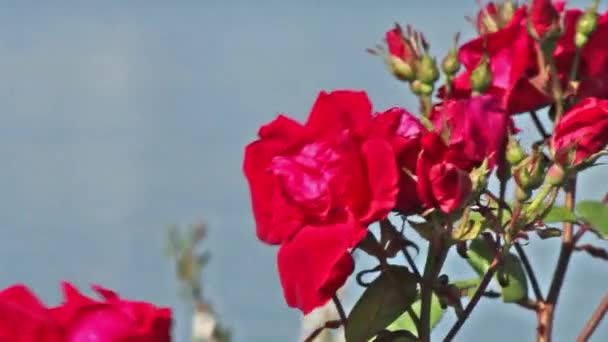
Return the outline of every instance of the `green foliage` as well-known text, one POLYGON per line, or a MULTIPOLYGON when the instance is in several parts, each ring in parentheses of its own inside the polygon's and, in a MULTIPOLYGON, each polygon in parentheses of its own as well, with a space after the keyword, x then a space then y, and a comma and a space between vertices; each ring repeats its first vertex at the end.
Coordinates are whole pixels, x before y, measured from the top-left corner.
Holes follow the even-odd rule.
POLYGON ((556 223, 563 222, 576 222, 577 219, 575 214, 570 210, 564 207, 558 206, 553 206, 542 220, 546 224, 556 223))
MULTIPOLYGON (((504 302, 516 302, 527 297, 528 288, 526 275, 519 259, 515 254, 509 253, 504 256, 502 265, 495 277, 501 287, 501 294, 504 302)), ((487 272, 494 258, 493 253, 484 240, 477 239, 472 241, 467 252, 468 258, 467 260, 474 270, 482 277, 487 272)))
MULTIPOLYGON (((417 336, 417 329, 413 319, 409 313, 405 311, 394 321, 389 325, 386 329, 390 331, 394 331, 403 330, 408 331, 417 336)), ((441 306, 439 299, 435 294, 433 294, 431 303, 430 326, 432 330, 440 321, 443 316, 445 310, 441 306)), ((421 304, 421 300, 417 299, 411 306, 413 313, 418 317, 420 317, 421 304)))
POLYGON ((416 278, 406 267, 391 265, 384 271, 369 285, 352 310, 349 315, 345 333, 347 341, 366 341, 372 338, 394 321, 398 317, 415 301, 417 293, 416 286, 416 278))
POLYGON ((608 205, 598 201, 585 200, 577 203, 576 210, 581 219, 586 222, 605 239, 608 239, 608 205))

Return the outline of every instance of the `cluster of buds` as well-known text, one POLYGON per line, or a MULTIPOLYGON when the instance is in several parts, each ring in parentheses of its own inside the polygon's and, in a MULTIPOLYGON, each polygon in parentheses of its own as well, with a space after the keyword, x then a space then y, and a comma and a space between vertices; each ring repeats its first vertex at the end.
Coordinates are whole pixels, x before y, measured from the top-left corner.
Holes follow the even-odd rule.
POLYGON ((590 36, 597 28, 598 22, 597 9, 599 0, 594 0, 593 5, 585 11, 585 13, 579 17, 576 24, 575 43, 576 47, 580 49, 586 44, 590 36))
POLYGON ((510 137, 507 149, 506 159, 511 166, 511 172, 517 186, 516 193, 516 197, 518 201, 523 202, 527 200, 531 197, 532 191, 536 189, 542 185, 545 178, 546 170, 550 161, 542 151, 541 146, 537 145, 533 146, 530 154, 526 154, 522 147, 514 138, 510 137))
POLYGON ((467 20, 473 24, 477 30, 480 36, 495 32, 503 28, 510 22, 517 7, 511 0, 507 0, 500 2, 490 2, 480 11, 476 19, 476 20, 467 16, 467 20))
MULTIPOLYGON (((386 53, 383 47, 379 46, 375 49, 367 49, 370 53, 383 56, 391 72, 397 79, 410 83, 412 91, 417 95, 430 96, 434 89, 434 84, 439 78, 439 71, 435 58, 429 55, 429 45, 423 34, 413 29, 408 25, 404 31, 400 25, 396 24, 394 28, 386 33, 386 43, 388 47, 388 53, 386 53)), ((455 67, 450 65, 454 75, 457 72, 459 65, 455 67)))

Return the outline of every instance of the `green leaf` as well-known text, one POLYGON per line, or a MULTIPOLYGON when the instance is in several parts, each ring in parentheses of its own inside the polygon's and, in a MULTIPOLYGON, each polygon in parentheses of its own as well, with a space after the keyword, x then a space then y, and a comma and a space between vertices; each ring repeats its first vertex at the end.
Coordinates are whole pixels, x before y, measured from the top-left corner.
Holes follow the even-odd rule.
POLYGON ((345 334, 347 341, 367 341, 376 335, 403 313, 415 300, 417 294, 415 277, 406 267, 391 265, 388 269, 375 279, 365 291, 353 308, 348 317, 345 334))
POLYGON ((490 264, 493 258, 493 254, 492 252, 483 239, 478 238, 471 242, 467 251, 467 261, 478 274, 482 276, 486 273, 490 266, 490 264))
POLYGON ((572 211, 564 207, 558 206, 553 206, 549 211, 545 217, 542 219, 545 224, 557 223, 562 222, 576 222, 577 218, 572 211))
POLYGON ((503 261, 502 271, 508 282, 507 286, 502 288, 501 294, 504 302, 509 303, 516 302, 527 297, 528 293, 528 288, 526 274, 520 260, 515 254, 508 253, 503 261))
POLYGON ((426 240, 430 240, 432 239, 433 225, 432 223, 427 221, 421 222, 417 222, 408 220, 409 225, 424 239, 426 240))
MULTIPOLYGON (((527 281, 525 273, 518 257, 512 253, 508 253, 503 260, 503 263, 500 270, 494 277, 497 281, 503 277, 507 282, 506 286, 501 286, 501 294, 504 302, 515 302, 523 298, 527 297, 527 281)), ((474 270, 482 277, 487 272, 494 257, 492 252, 483 239, 477 239, 472 241, 467 252, 468 258, 467 260, 474 270)))
MULTIPOLYGON (((414 322, 411 317, 407 311, 405 311, 394 321, 385 329, 390 331, 405 330, 410 332, 416 336, 418 336, 416 327, 414 322)), ((439 299, 435 294, 433 294, 431 303, 431 307, 430 326, 432 330, 439 322, 443 316, 444 310, 441 306, 439 299)), ((412 304, 412 309, 415 314, 420 317, 421 304, 421 300, 419 299, 412 304)))
POLYGON ((581 201, 576 205, 576 211, 580 217, 591 225, 593 229, 597 231, 604 239, 608 239, 608 205, 603 203, 599 201, 594 201, 587 200, 581 201))

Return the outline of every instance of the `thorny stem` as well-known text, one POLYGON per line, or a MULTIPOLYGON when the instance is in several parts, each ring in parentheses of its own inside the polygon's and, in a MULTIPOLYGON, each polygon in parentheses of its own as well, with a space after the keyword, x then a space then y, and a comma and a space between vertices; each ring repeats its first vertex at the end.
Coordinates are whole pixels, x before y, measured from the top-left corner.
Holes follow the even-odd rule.
POLYGON ((535 273, 525 252, 519 243, 515 242, 514 245, 517 252, 521 260, 525 270, 531 283, 533 291, 535 295, 537 301, 544 301, 543 296, 537 279, 535 273))
POLYGON ((608 310, 608 294, 606 294, 601 302, 597 308, 592 315, 592 316, 583 329, 577 338, 576 342, 584 342, 588 340, 595 330, 605 315, 608 310))
MULTIPOLYGON (((538 330, 537 341, 542 342, 551 342, 552 330, 555 309, 567 270, 571 255, 574 249, 573 230, 573 223, 569 222, 565 222, 563 228, 562 245, 547 298, 544 304, 542 305, 538 315, 538 330)), ((574 209, 575 202, 576 178, 574 177, 567 181, 565 188, 565 207, 570 210, 574 209)))

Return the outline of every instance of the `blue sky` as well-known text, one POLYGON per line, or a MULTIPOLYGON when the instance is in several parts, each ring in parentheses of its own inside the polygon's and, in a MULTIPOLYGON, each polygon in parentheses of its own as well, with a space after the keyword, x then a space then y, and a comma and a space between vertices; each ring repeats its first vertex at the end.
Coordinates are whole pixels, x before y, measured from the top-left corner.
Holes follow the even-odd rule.
MULTIPOLYGON (((392 80, 379 60, 363 51, 381 41, 382 35, 394 22, 409 23, 424 31, 432 45, 432 51, 442 55, 456 29, 469 38, 471 31, 463 16, 475 13, 476 1, 262 1, 101 1, 88 3, 72 1, 0 3, 0 217, 0 286, 24 281, 51 304, 59 300, 59 280, 70 280, 82 288, 91 283, 101 283, 125 295, 174 307, 178 321, 176 341, 185 341, 187 309, 178 299, 170 265, 162 256, 164 229, 170 223, 187 224, 203 219, 211 224, 209 244, 213 258, 205 277, 206 288, 226 323, 234 327, 237 341, 295 341, 298 336, 300 313, 285 306, 276 274, 275 249, 256 241, 246 184, 241 172, 243 147, 254 138, 258 127, 281 112, 303 119, 320 89, 366 89, 378 111, 397 104, 415 110, 417 106, 402 83, 392 80)), ((558 314, 556 341, 571 341, 598 302, 608 282, 606 265, 583 255, 575 255, 558 314)), ((496 307, 486 300, 467 323, 457 341, 483 340, 504 341, 533 339, 535 317, 509 305, 496 307)), ((556 242, 532 240, 535 267, 550 275, 556 255, 556 242)), ((605 168, 587 171, 581 186, 581 198, 599 198, 607 189, 601 181, 605 168)), ((469 270, 457 262, 445 266, 455 274, 468 274, 469 270)), ((446 332, 453 317, 447 317, 437 329, 446 332)), ((596 337, 608 334, 606 323, 596 332, 596 337)), ((523 119, 519 126, 532 129, 523 119)), ((545 288, 549 279, 540 279, 545 288)), ((529 142, 533 134, 522 137, 529 142)))

